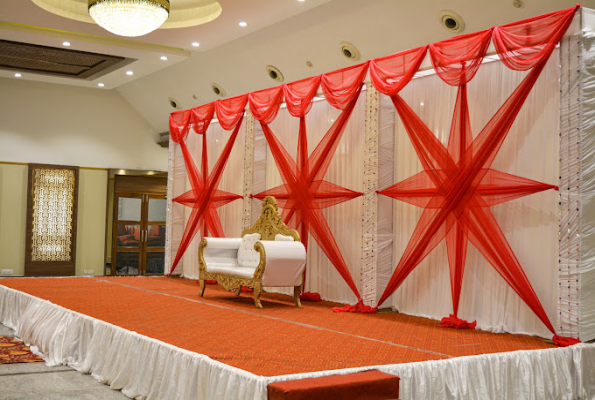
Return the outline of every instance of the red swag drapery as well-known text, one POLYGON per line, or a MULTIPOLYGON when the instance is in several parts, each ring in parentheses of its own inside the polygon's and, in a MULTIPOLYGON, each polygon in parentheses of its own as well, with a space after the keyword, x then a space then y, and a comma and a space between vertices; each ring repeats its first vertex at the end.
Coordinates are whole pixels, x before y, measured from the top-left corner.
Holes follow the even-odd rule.
MULTIPOLYGON (((378 192, 384 195, 422 207, 424 211, 404 252, 380 300, 379 305, 389 298, 409 274, 442 240, 446 238, 454 314, 442 320, 445 326, 470 327, 475 326, 457 318, 468 240, 472 243, 549 329, 555 331, 522 268, 493 215, 489 207, 510 200, 556 187, 491 169, 491 165, 526 99, 554 49, 573 19, 577 7, 572 8, 462 36, 381 58, 356 66, 203 106, 187 111, 173 113, 170 119, 171 138, 181 145, 192 189, 175 200, 193 208, 172 271, 201 224, 214 235, 222 235, 221 226, 215 208, 239 197, 216 189, 238 131, 247 100, 253 115, 259 121, 284 183, 254 196, 260 198, 270 194, 278 198, 286 222, 299 229, 306 245, 309 231, 360 301, 355 307, 345 307, 338 311, 374 311, 361 305, 361 298, 321 210, 362 194, 325 181, 324 176, 361 90, 368 67, 373 85, 383 94, 390 96, 423 167, 423 172, 378 192), (475 75, 488 49, 491 41, 500 59, 510 69, 530 72, 474 140, 470 129, 467 84, 475 75), (439 78, 458 89, 448 144, 444 146, 398 94, 410 81, 428 54, 439 78), (329 104, 343 112, 308 158, 305 119, 319 84, 329 104), (300 119, 297 159, 293 160, 268 126, 275 118, 284 98, 291 115, 300 119), (223 128, 234 131, 212 172, 208 175, 204 134, 215 111, 223 128), (203 154, 200 173, 194 164, 184 142, 191 125, 203 138, 203 154)), ((554 342, 563 345, 571 344, 577 340, 554 336, 554 342)))
POLYGON ((260 199, 268 195, 275 196, 283 210, 283 218, 285 223, 299 230, 302 242, 307 246, 309 232, 360 301, 361 297, 321 209, 335 205, 362 195, 363 193, 344 188, 324 180, 327 170, 360 94, 368 68, 368 63, 359 65, 273 88, 251 93, 249 97, 251 111, 260 124, 283 181, 283 184, 253 196, 260 199), (313 99, 319 86, 321 86, 326 100, 334 107, 343 111, 309 157, 306 130, 305 116, 311 108, 313 99), (297 160, 294 160, 273 133, 268 124, 275 119, 284 96, 286 101, 288 110, 291 115, 300 119, 297 155, 297 160))
MULTIPOLYGON (((379 301, 379 306, 397 289, 411 272, 442 239, 446 239, 454 314, 442 320, 443 326, 474 327, 474 323, 466 325, 457 315, 468 241, 472 243, 549 329, 554 335, 554 329, 521 266, 500 228, 489 207, 516 198, 556 187, 494 170, 490 167, 524 102, 544 67, 553 50, 570 24, 576 11, 575 7, 546 15, 458 37, 370 62, 371 81, 379 91, 390 96, 409 136, 424 170, 420 173, 381 191, 378 193, 424 208, 422 215, 396 268, 379 301), (458 88, 448 144, 444 146, 398 94, 417 70, 427 52, 439 77, 448 84, 458 88), (530 71, 474 140, 470 129, 467 84, 475 75, 488 49, 491 40, 494 44, 497 53, 504 64, 513 70, 530 71)), ((560 342, 562 338, 555 335, 553 340, 560 342)))
POLYGON ((209 232, 216 237, 224 236, 222 225, 215 209, 243 196, 217 190, 224 169, 240 129, 248 96, 243 95, 224 100, 221 100, 189 110, 171 113, 170 118, 170 136, 174 142, 179 143, 181 147, 187 172, 191 187, 189 191, 171 200, 192 208, 191 214, 185 228, 180 245, 168 276, 174 271, 186 249, 201 227, 205 236, 209 232), (208 168, 206 131, 216 111, 220 126, 226 130, 233 130, 232 134, 210 174, 208 168), (202 135, 202 147, 201 172, 196 166, 185 143, 191 125, 197 134, 202 135))

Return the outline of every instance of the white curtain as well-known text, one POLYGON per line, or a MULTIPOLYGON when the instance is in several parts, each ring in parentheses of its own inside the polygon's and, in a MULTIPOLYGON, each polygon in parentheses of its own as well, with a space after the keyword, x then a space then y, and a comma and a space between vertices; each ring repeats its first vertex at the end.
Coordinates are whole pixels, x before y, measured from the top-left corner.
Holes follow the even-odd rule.
MULTIPOLYGON (((355 191, 363 191, 363 161, 365 102, 365 94, 362 93, 352 114, 324 179, 330 182, 355 191)), ((341 253, 358 288, 361 292, 361 251, 362 207, 363 197, 359 197, 323 210, 341 253)), ((305 290, 319 293, 323 299, 346 303, 355 303, 357 298, 331 263, 311 235, 308 240, 307 271, 305 290)), ((308 148, 310 154, 341 112, 332 107, 325 101, 315 101, 310 112, 306 116, 308 148)), ((297 154, 299 119, 291 116, 283 107, 277 117, 269 126, 295 161, 297 154)), ((266 166, 266 189, 270 189, 283 183, 271 153, 267 149, 266 166)), ((289 294, 287 289, 269 289, 289 294)), ((255 175, 258 168, 255 163, 255 175)))
MULTIPOLYGON (((170 208, 168 211, 168 236, 167 241, 170 245, 166 247, 166 272, 171 272, 171 264, 175 258, 181 241, 185 226, 186 216, 186 208, 184 205, 171 201, 176 197, 184 193, 187 189, 187 182, 185 165, 180 145, 172 141, 170 143, 170 156, 172 159, 169 164, 168 179, 168 204, 170 208)), ((173 273, 175 275, 181 275, 184 268, 184 261, 182 258, 173 273)))
MULTIPOLYGON (((556 51, 527 99, 491 168, 550 184, 558 183, 559 109, 559 80, 558 55, 556 51)), ((549 190, 495 206, 491 209, 553 324, 557 326, 557 304, 558 196, 556 191, 549 190)), ((475 248, 469 244, 459 310, 459 318, 477 321, 480 328, 485 330, 535 334, 550 337, 549 331, 475 248)), ((392 297, 392 306, 404 313, 439 319, 452 313, 452 306, 446 247, 443 241, 408 277, 392 297)), ((470 115, 473 134, 477 135, 526 74, 509 70, 499 62, 489 62, 481 66, 476 76, 468 85, 470 115)), ((433 74, 413 80, 402 92, 402 96, 443 144, 447 144, 457 88, 449 86, 433 74)), ((393 207, 393 249, 391 269, 387 271, 387 263, 379 266, 378 276, 383 285, 380 294, 406 246, 421 214, 422 209, 394 200, 384 206, 393 207)), ((394 184, 423 170, 397 113, 393 114, 393 126, 381 126, 381 132, 394 131, 394 184)), ((380 113, 391 109, 390 99, 382 95, 380 113)), ((390 215, 385 209, 379 212, 390 215)))

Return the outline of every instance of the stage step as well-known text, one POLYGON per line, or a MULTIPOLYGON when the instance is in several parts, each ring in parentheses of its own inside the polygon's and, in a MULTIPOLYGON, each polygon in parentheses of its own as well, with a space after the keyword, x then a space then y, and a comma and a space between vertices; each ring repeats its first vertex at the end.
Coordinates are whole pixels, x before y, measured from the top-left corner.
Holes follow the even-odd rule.
POLYGON ((341 374, 312 378, 275 382, 268 385, 268 400, 330 400, 334 399, 349 400, 379 400, 398 399, 400 377, 373 370, 349 374, 341 374))

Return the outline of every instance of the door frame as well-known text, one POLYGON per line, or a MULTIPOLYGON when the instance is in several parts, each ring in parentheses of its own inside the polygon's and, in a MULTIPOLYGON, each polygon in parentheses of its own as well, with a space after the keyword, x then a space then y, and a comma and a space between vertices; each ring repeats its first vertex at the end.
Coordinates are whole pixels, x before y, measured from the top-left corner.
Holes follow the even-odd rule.
MULTIPOLYGON (((167 192, 167 178, 163 177, 137 176, 127 175, 114 175, 114 181, 112 231, 111 266, 111 275, 116 277, 117 267, 117 251, 132 252, 139 252, 139 258, 138 275, 146 275, 147 257, 147 253, 151 252, 165 252, 165 247, 150 248, 147 243, 148 235, 148 225, 166 225, 166 221, 148 221, 148 213, 149 199, 162 199, 166 198, 167 192), (141 233, 139 248, 128 249, 122 248, 118 251, 117 242, 117 230, 118 222, 131 223, 129 224, 140 225, 141 233), (118 213, 118 199, 121 197, 136 198, 141 198, 141 216, 140 221, 118 221, 117 217, 118 213)), ((162 275, 160 274, 148 274, 151 275, 162 275)))

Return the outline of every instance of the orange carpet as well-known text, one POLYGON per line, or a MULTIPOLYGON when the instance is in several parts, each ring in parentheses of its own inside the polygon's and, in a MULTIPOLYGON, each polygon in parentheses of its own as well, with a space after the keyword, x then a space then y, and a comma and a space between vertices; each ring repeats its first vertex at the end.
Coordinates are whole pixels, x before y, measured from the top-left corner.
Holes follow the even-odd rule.
POLYGON ((194 280, 147 277, 97 277, 85 278, 1 279, 0 284, 31 294, 76 311, 188 350, 200 353, 227 364, 260 375, 269 376, 372 365, 412 362, 479 354, 555 347, 538 338, 524 335, 497 334, 476 330, 458 330, 438 327, 438 321, 395 313, 363 314, 333 313, 330 308, 338 305, 330 302, 312 303, 303 302, 301 309, 294 306, 292 297, 265 293, 261 298, 264 309, 255 309, 251 293, 243 293, 238 297, 216 285, 207 285, 204 298, 199 298, 199 287, 194 280))

